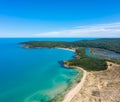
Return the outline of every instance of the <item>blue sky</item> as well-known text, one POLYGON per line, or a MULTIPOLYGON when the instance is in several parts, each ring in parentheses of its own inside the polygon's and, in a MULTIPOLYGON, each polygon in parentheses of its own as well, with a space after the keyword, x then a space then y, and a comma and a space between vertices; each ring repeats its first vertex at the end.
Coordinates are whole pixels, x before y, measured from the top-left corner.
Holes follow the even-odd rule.
POLYGON ((120 37, 120 0, 0 0, 0 37, 120 37))

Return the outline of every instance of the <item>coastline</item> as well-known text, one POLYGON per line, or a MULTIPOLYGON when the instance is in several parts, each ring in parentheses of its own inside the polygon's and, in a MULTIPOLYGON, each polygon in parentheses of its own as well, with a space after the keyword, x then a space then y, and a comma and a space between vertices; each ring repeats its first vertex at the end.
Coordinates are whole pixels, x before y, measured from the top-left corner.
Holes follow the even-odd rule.
MULTIPOLYGON (((76 93, 77 95, 78 93, 81 89, 84 84, 85 81, 87 76, 87 71, 80 67, 76 66, 69 66, 66 64, 63 65, 67 68, 72 68, 80 70, 83 72, 83 75, 80 81, 77 85, 74 85, 76 86, 69 90, 68 91, 65 95, 62 101, 63 102, 71 102, 71 100, 75 97, 76 93)), ((63 48, 55 47, 58 49, 66 50, 70 51, 75 52, 75 48, 69 49, 71 48, 63 48)))
POLYGON ((66 50, 70 51, 75 52, 75 49, 73 47, 72 49, 68 48, 64 48, 56 47, 56 49, 66 50))
MULTIPOLYGON (((76 66, 68 66, 67 63, 64 63, 64 66, 67 68, 72 68, 77 69, 83 71, 83 75, 80 82, 78 80, 78 82, 75 86, 70 89, 66 90, 61 94, 57 95, 56 99, 50 102, 114 102, 119 102, 120 96, 120 79, 119 81, 120 75, 120 66, 116 64, 111 62, 107 62, 108 68, 106 70, 96 71, 91 71, 89 72, 80 67, 76 66)), ((66 50, 71 51, 75 53, 75 48, 72 49, 68 48, 62 48, 56 47, 56 49, 66 50)))
POLYGON ((65 67, 70 68, 74 68, 80 70, 84 71, 83 72, 83 77, 82 77, 80 82, 74 87, 70 90, 68 92, 64 97, 63 101, 61 102, 71 102, 71 101, 74 97, 77 93, 78 95, 78 93, 82 87, 86 79, 87 75, 87 70, 86 72, 83 68, 75 66, 69 66, 65 65, 65 67))
MULTIPOLYGON (((77 95, 78 93, 81 89, 84 84, 85 81, 87 76, 87 71, 82 68, 83 67, 73 66, 68 66, 68 65, 64 63, 64 67, 68 68, 69 70, 69 68, 81 70, 83 73, 83 75, 79 83, 78 83, 73 87, 67 91, 63 97, 64 97, 61 102, 71 102, 71 100, 75 97, 76 93, 77 95)), ((67 50, 67 51, 71 51, 75 53, 76 52, 76 48, 66 48, 56 47, 56 49, 67 50)), ((58 100, 58 102, 59 102, 59 101, 58 100)))
MULTIPOLYGON (((64 64, 65 67, 69 69, 70 68, 74 68, 83 71, 82 78, 78 77, 81 80, 77 81, 77 84, 71 88, 66 89, 65 92, 64 92, 59 95, 57 95, 56 99, 53 101, 50 102, 113 102, 119 102, 120 98, 120 65, 114 64, 117 62, 115 61, 106 63, 106 61, 110 61, 111 60, 98 61, 100 65, 96 64, 95 67, 94 64, 96 61, 92 60, 91 61, 92 57, 91 59, 86 61, 90 62, 90 61, 92 62, 91 65, 93 65, 91 68, 92 70, 93 68, 95 69, 91 71, 87 71, 83 69, 87 67, 86 66, 82 68, 77 66, 79 64, 71 64, 76 66, 67 66, 70 64, 65 63, 64 64), (62 100, 59 100, 59 96, 60 98, 62 100), (104 69, 106 70, 102 70, 102 68, 104 69), (103 65, 105 67, 102 67, 103 65), (96 70, 98 69, 99 71, 96 70), (102 62, 102 66, 101 65, 102 62), (58 98, 58 101, 57 100, 58 98)), ((45 48, 47 46, 51 48, 55 48, 58 49, 71 51, 75 53, 76 52, 77 54, 77 51, 81 53, 82 54, 78 56, 81 56, 83 55, 84 58, 84 54, 81 50, 79 51, 74 48, 71 48, 69 45, 69 48, 65 48, 50 46, 50 44, 46 44, 45 48)), ((106 49, 111 50, 118 51, 120 50, 113 47, 110 48, 112 49, 107 48, 106 45, 103 44, 103 48, 106 47, 106 49)), ((84 60, 80 63, 83 63, 87 60, 84 60)), ((89 66, 90 65, 89 62, 87 65, 89 66)), ((94 47, 93 44, 92 42, 92 47, 94 47)), ((102 44, 102 43, 103 42, 99 43, 102 44)), ((86 65, 86 64, 87 63, 83 64, 86 65)), ((107 46, 109 47, 108 44, 107 46)), ((64 47, 64 44, 63 45, 64 47)), ((77 60, 76 61, 77 63, 77 60)))

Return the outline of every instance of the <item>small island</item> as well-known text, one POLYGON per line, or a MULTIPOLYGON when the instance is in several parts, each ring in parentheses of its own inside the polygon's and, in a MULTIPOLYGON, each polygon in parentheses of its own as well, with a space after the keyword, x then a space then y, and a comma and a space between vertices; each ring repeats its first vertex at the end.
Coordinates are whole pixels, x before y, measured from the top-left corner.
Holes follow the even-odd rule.
POLYGON ((24 42, 20 43, 23 49, 24 48, 29 48, 27 49, 36 48, 61 48, 74 50, 76 55, 75 55, 74 59, 65 61, 63 63, 66 68, 76 68, 82 70, 83 70, 84 74, 83 77, 76 87, 70 90, 63 98, 53 99, 52 102, 97 102, 110 102, 114 101, 115 102, 119 102, 120 98, 120 74, 120 58, 117 56, 120 55, 120 39, 118 38, 113 38, 111 39, 105 39, 89 40, 77 41, 73 42, 51 41, 34 41, 24 42), (107 57, 106 58, 106 54, 100 54, 95 52, 102 51, 102 53, 108 53, 107 57), (118 57, 109 57, 109 53, 110 51, 110 56, 114 54, 114 55, 118 57), (90 53, 90 55, 89 55, 85 53, 90 53))

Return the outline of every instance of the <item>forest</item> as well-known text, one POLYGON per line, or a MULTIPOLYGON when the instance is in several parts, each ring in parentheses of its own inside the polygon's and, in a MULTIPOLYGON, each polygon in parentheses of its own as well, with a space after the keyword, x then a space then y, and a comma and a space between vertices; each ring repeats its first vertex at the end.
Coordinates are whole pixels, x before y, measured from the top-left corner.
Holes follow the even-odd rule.
POLYGON ((77 57, 71 60, 65 61, 65 64, 68 66, 78 66, 84 68, 85 70, 92 71, 98 71, 107 69, 107 65, 106 60, 102 59, 94 58, 87 56, 86 56, 85 52, 86 48, 80 48, 76 50, 76 55, 77 57))
POLYGON ((23 42, 19 43, 22 44, 23 49, 24 48, 32 48, 43 47, 52 48, 56 47, 69 48, 73 48, 84 47, 95 48, 99 48, 108 50, 113 51, 117 53, 120 53, 120 38, 105 38, 107 39, 103 38, 105 39, 90 40, 75 41, 73 42, 57 41, 35 41, 23 42))
POLYGON ((85 70, 92 71, 98 71, 107 69, 107 64, 105 59, 94 58, 87 56, 86 55, 86 48, 98 48, 107 50, 117 52, 115 53, 120 53, 120 38, 113 38, 109 39, 104 39, 90 40, 86 40, 70 42, 56 41, 35 41, 23 42, 21 43, 23 48, 54 48, 58 47, 65 48, 75 48, 76 50, 76 56, 75 58, 71 60, 65 61, 65 65, 66 64, 69 66, 78 66, 84 68, 85 70))

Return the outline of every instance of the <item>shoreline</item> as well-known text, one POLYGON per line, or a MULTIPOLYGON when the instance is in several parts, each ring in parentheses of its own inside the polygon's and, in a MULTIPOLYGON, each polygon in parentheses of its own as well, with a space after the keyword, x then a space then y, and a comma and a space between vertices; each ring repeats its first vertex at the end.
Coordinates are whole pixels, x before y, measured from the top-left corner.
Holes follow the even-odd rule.
POLYGON ((68 66, 64 64, 65 67, 69 68, 73 68, 83 71, 83 75, 80 82, 74 87, 70 90, 68 92, 64 97, 65 98, 61 101, 64 102, 71 102, 71 101, 74 97, 77 93, 78 95, 78 93, 81 89, 86 79, 87 75, 87 71, 80 67, 76 66, 68 66))
MULTIPOLYGON (((70 51, 75 52, 75 48, 64 48, 60 47, 56 47, 52 49, 57 49, 66 50, 70 51)), ((21 47, 24 48, 29 49, 29 47, 27 46, 23 46, 25 47, 21 47)), ((35 47, 36 49, 39 48, 38 49, 43 47, 35 47)))
MULTIPOLYGON (((120 98, 120 80, 120 65, 115 64, 117 63, 108 62, 107 60, 107 64, 108 66, 106 70, 96 71, 87 71, 80 67, 76 66, 68 66, 67 63, 64 63, 64 67, 68 68, 77 69, 83 71, 82 77, 80 81, 74 86, 70 89, 69 89, 63 93, 59 95, 57 95, 56 99, 50 102, 104 102, 118 102, 120 98)), ((56 47, 56 49, 66 50, 71 51, 75 53, 75 48, 62 48, 56 47)))
MULTIPOLYGON (((87 75, 87 71, 80 67, 76 66, 69 66, 66 64, 64 64, 64 67, 69 68, 77 69, 82 71, 83 73, 83 75, 80 81, 76 86, 69 90, 68 91, 65 95, 62 101, 63 102, 71 102, 71 100, 75 97, 76 93, 77 95, 78 93, 81 89, 86 79, 87 75)), ((72 49, 68 48, 61 48, 57 47, 57 49, 59 49, 71 51, 75 53, 75 49, 73 47, 72 49)))
MULTIPOLYGON (((69 68, 81 70, 83 73, 83 75, 79 83, 75 85, 76 86, 69 90, 68 91, 64 96, 63 100, 60 102, 71 102, 71 100, 75 97, 76 93, 77 95, 78 93, 81 89, 86 79, 87 75, 87 71, 82 68, 83 67, 73 66, 69 66, 66 64, 64 64, 64 67, 69 68)), ((75 48, 69 49, 71 48, 62 48, 56 47, 56 49, 66 50, 71 51, 75 53, 75 48)))
MULTIPOLYGON (((106 61, 108 66, 106 70, 94 71, 94 70, 89 72, 80 67, 76 66, 68 66, 65 62, 64 65, 67 68, 72 68, 77 69, 83 71, 83 74, 80 82, 78 82, 75 86, 70 89, 66 91, 66 93, 61 95, 61 99, 63 100, 53 101, 54 102, 114 102, 112 101, 117 102, 120 100, 120 73, 120 66, 116 65, 115 63, 109 62, 106 61)), ((64 50, 73 51, 71 52, 75 53, 75 48, 67 48, 55 47, 53 48, 64 50)), ((95 70, 97 67, 100 68, 98 67, 100 66, 95 66, 95 70)), ((83 52, 82 54, 84 54, 83 52)), ((75 65, 77 65, 76 63, 75 65)))
POLYGON ((70 51, 75 52, 75 49, 73 47, 72 49, 68 48, 64 48, 56 47, 56 49, 66 50, 70 51))
POLYGON ((70 102, 119 102, 120 96, 120 79, 119 81, 120 77, 120 65, 110 62, 107 61, 107 64, 108 66, 106 70, 98 71, 91 71, 87 73, 86 79, 82 88, 78 93, 79 94, 76 94, 70 102))

